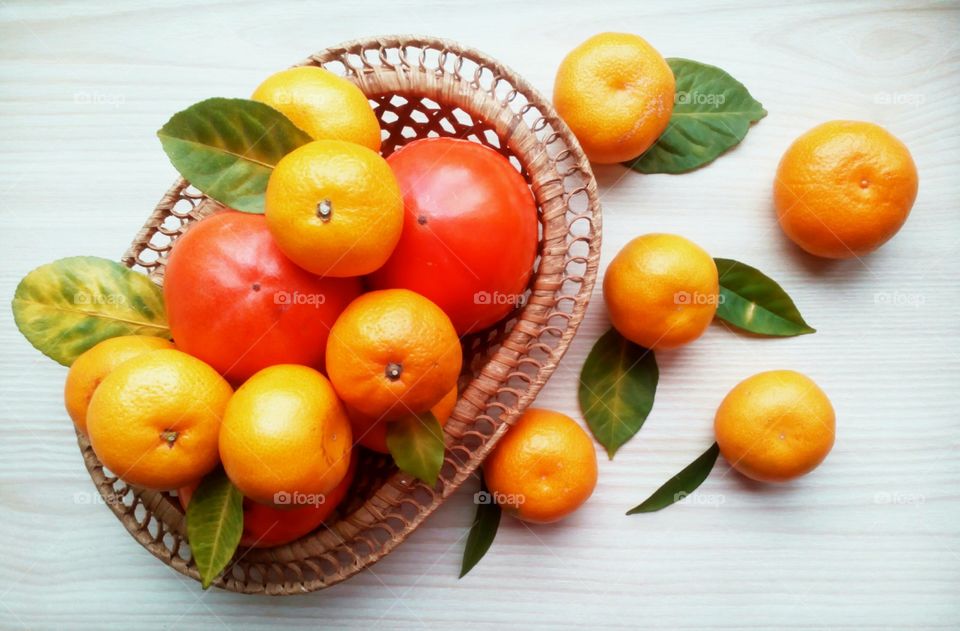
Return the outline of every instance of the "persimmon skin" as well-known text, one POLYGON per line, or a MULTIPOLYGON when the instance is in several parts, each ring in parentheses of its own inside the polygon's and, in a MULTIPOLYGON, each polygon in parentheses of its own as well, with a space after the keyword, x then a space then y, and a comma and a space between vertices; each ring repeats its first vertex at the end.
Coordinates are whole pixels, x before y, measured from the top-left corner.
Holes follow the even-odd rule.
POLYGON ((404 203, 404 223, 402 235, 390 259, 369 278, 374 288, 406 288, 427 297, 447 313, 459 334, 482 330, 504 318, 520 304, 532 272, 538 245, 538 221, 536 200, 522 175, 499 153, 478 143, 452 138, 428 138, 411 142, 389 156, 388 161, 400 185, 404 203))

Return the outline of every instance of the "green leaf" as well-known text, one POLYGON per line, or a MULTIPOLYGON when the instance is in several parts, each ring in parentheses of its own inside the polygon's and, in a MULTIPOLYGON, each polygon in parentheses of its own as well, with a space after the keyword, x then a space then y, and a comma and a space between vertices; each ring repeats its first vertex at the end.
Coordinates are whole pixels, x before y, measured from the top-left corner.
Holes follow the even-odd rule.
POLYGON ((492 544, 497 533, 501 517, 501 510, 486 486, 485 481, 481 478, 480 491, 474 495, 474 501, 477 506, 476 516, 469 532, 463 555, 462 563, 459 578, 463 578, 482 559, 492 544))
POLYGON ((36 349, 67 367, 82 353, 105 339, 125 335, 148 335, 170 339, 161 289, 146 276, 131 270, 117 262, 95 257, 68 257, 42 266, 28 273, 17 286, 12 303, 14 319, 19 330, 36 349))
POLYGON ((243 529, 243 495, 230 481, 222 470, 218 470, 205 477, 191 498, 186 512, 188 541, 200 575, 203 589, 207 589, 228 564, 239 546, 243 529))
POLYGON ((700 486, 712 469, 717 459, 719 452, 719 445, 715 442, 710 448, 690 464, 664 484, 642 503, 628 511, 627 515, 657 511, 683 499, 700 486))
POLYGON ((236 210, 253 213, 264 213, 264 195, 269 177, 274 167, 284 155, 312 140, 310 136, 298 128, 281 113, 265 104, 245 99, 212 98, 197 103, 174 115, 157 133, 165 151, 173 165, 185 179, 208 196, 236 210))
POLYGON ((673 71, 676 81, 675 104, 667 129, 643 155, 624 164, 641 173, 684 173, 706 165, 743 140, 751 125, 768 114, 742 84, 720 68, 686 59, 671 58, 666 60, 673 71))
POLYGON ((720 299, 716 313, 717 317, 746 331, 762 335, 783 337, 814 333, 815 329, 806 323, 792 300, 779 284, 755 268, 731 259, 716 258, 720 287, 720 299))
POLYGON ((612 328, 598 340, 587 357, 580 376, 579 401, 581 409, 591 431, 612 459, 617 450, 638 432, 652 409, 659 375, 654 353, 625 339, 612 328))
POLYGON ((445 447, 442 426, 430 411, 420 414, 412 414, 388 423, 386 439, 388 448, 398 467, 403 471, 416 477, 429 485, 435 484, 443 463, 445 447))

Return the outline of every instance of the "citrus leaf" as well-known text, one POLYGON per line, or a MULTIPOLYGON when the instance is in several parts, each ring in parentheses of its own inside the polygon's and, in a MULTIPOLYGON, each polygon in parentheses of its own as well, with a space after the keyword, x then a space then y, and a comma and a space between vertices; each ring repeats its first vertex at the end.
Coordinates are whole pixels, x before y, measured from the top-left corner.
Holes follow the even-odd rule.
POLYGON ((501 517, 501 510, 486 486, 485 481, 481 478, 480 491, 474 495, 474 502, 477 506, 475 518, 468 535, 467 541, 465 546, 459 578, 464 577, 484 556, 492 544, 497 533, 501 517))
POLYGON ((720 299, 716 313, 717 317, 746 331, 762 335, 783 337, 814 333, 815 329, 806 323, 793 301, 779 284, 755 268, 731 259, 716 258, 720 287, 720 299))
POLYGON ((164 149, 173 165, 185 179, 205 194, 227 206, 244 212, 263 213, 266 186, 273 168, 282 157, 298 147, 311 141, 311 137, 297 127, 282 114, 268 105, 247 99, 211 98, 195 104, 175 114, 157 133, 164 149))
POLYGON ((36 349, 67 367, 81 354, 102 340, 123 335, 149 335, 169 339, 162 290, 147 277, 113 261, 95 257, 69 257, 38 267, 26 275, 17 286, 12 303, 13 316, 19 330, 36 349))
POLYGON ((241 539, 243 527, 243 497, 239 490, 233 485, 222 470, 218 470, 205 477, 190 499, 186 513, 188 541, 200 575, 203 589, 207 589, 229 563, 238 547, 241 539))
POLYGON ((612 328, 598 340, 587 357, 581 372, 578 395, 581 409, 589 427, 600 444, 604 446, 611 460, 617 450, 638 432, 652 409, 659 375, 654 353, 625 339, 612 328))
POLYGON ((412 414, 388 423, 386 441, 389 450, 400 470, 412 475, 430 485, 435 484, 443 462, 445 447, 442 426, 430 411, 420 414, 412 414))
POLYGON ((669 58, 668 62, 675 76, 676 87, 674 108, 666 130, 642 156, 624 164, 641 173, 684 173, 706 165, 743 140, 751 125, 768 114, 759 102, 752 97, 746 87, 720 68, 683 58, 669 58))
POLYGON ((700 486, 715 465, 719 452, 719 445, 715 442, 709 449, 659 488, 646 500, 626 513, 628 515, 657 511, 683 499, 700 486))

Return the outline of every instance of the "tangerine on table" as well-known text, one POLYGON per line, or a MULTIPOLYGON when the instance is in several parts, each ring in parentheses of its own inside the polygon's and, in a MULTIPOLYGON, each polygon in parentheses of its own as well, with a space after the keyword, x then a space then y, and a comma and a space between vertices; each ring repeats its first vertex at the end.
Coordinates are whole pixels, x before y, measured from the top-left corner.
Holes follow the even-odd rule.
POLYGON ((673 110, 675 90, 675 78, 665 59, 645 40, 637 35, 621 33, 601 33, 590 38, 571 51, 558 67, 552 99, 558 113, 572 130, 590 160, 599 164, 618 163, 638 157, 652 145, 667 127, 673 110))
POLYGON ((573 419, 561 413, 544 409, 528 408, 516 423, 500 440, 483 465, 485 482, 495 501, 518 518, 535 523, 547 523, 559 520, 576 510, 590 497, 596 485, 598 473, 596 454, 592 439, 573 419))
POLYGON ((625 338, 648 349, 664 349, 677 347, 699 338, 712 321, 719 301, 719 282, 716 264, 707 252, 692 242, 680 236, 668 234, 648 234, 633 239, 623 247, 607 268, 603 280, 603 295, 612 324, 625 338))
POLYGON ((918 173, 910 152, 903 143, 883 128, 872 123, 856 121, 830 121, 816 127, 797 138, 784 154, 779 165, 774 185, 774 201, 780 226, 791 240, 807 252, 822 257, 840 259, 863 256, 877 249, 896 234, 904 224, 913 206, 918 190, 918 173))
POLYGON ((776 370, 756 374, 737 384, 724 399, 716 413, 714 426, 717 442, 723 455, 735 470, 755 480, 769 482, 784 482, 808 473, 818 466, 831 450, 835 439, 835 412, 825 393, 807 376, 791 370, 776 370))

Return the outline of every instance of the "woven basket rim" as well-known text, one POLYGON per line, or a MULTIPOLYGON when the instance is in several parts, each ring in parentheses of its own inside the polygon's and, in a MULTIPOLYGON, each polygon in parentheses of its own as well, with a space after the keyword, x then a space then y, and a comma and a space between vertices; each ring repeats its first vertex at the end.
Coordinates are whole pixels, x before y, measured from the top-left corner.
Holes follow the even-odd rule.
MULTIPOLYGON (((382 52, 389 48, 429 48, 455 55, 460 63, 465 59, 475 60, 504 79, 533 106, 567 148, 577 168, 584 176, 588 207, 581 214, 589 219, 591 231, 579 289, 574 298, 574 304, 556 346, 539 366, 535 379, 518 398, 512 409, 504 411, 490 436, 486 438, 468 461, 454 464, 454 476, 443 482, 441 490, 429 489, 434 499, 407 521, 399 534, 390 537, 377 549, 364 556, 361 562, 346 565, 329 577, 297 583, 264 581, 264 587, 253 586, 227 576, 220 577, 214 584, 228 590, 249 593, 289 594, 309 592, 335 584, 370 566, 394 549, 431 514, 473 473, 509 426, 535 398, 566 352, 584 316, 597 277, 601 231, 601 215, 596 182, 589 164, 577 140, 546 99, 520 75, 505 65, 474 48, 447 39, 409 35, 387 35, 349 40, 311 55, 297 65, 319 65, 358 49, 362 51, 375 46, 382 52)), ((483 383, 479 383, 488 365, 494 363, 515 364, 516 348, 534 337, 533 333, 547 326, 523 315, 533 307, 529 304, 520 311, 517 321, 507 330, 499 347, 460 395, 454 414, 445 429, 448 458, 452 450, 452 429, 458 422, 465 426, 476 420, 465 417, 467 407, 486 409, 490 402, 481 399, 483 383), (484 407, 463 400, 472 396, 483 403, 484 407)), ((77 435, 88 471, 110 507, 128 530, 149 551, 179 572, 197 580, 198 576, 195 565, 172 552, 159 537, 150 536, 132 510, 120 501, 109 501, 115 480, 107 477, 84 435, 77 435)), ((188 182, 180 178, 165 194, 123 258, 128 267, 139 263, 139 253, 146 248, 152 220, 162 216, 184 192, 188 182)), ((168 498, 157 492, 134 489, 134 493, 149 514, 163 514, 168 498)), ((545 144, 521 124, 514 124, 506 135, 508 139, 520 138, 519 142, 535 140, 545 155, 545 144)), ((554 168, 553 173, 530 172, 530 184, 545 189, 563 178, 554 168)), ((404 474, 396 473, 382 484, 406 485, 408 494, 422 484, 405 481, 404 474)), ((273 548, 255 551, 254 557, 283 562, 273 548)), ((542 264, 533 275, 532 283, 541 280, 542 264)), ((560 209, 566 219, 569 207, 565 205, 560 209)), ((445 81, 451 80, 438 70, 438 77, 445 81)), ((370 69, 370 73, 395 71, 370 69)), ((554 295, 552 307, 559 301, 554 295)), ((296 542, 280 548, 291 548, 296 542)), ((505 387, 503 380, 496 386, 505 387)))

